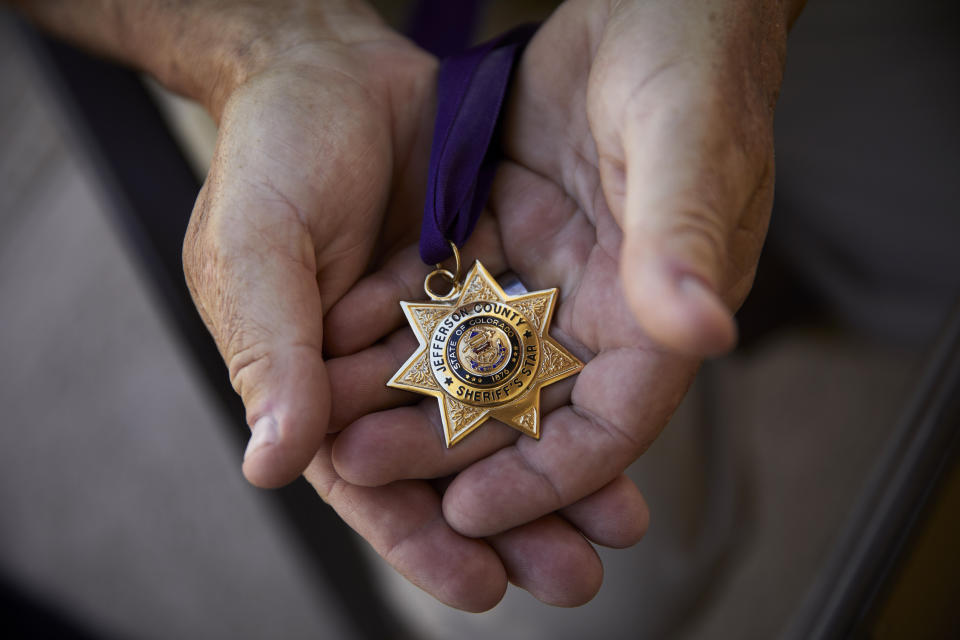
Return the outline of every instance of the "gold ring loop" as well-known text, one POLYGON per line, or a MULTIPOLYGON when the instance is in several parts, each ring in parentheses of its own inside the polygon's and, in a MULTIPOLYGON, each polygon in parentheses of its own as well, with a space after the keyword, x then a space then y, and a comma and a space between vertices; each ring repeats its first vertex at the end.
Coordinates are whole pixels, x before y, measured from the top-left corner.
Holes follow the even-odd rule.
MULTIPOLYGON (((448 243, 451 249, 455 261, 454 276, 454 283, 460 283, 462 275, 460 254, 456 244, 448 240, 448 243)), ((437 270, 444 270, 443 265, 439 263, 435 265, 437 270)))
POLYGON ((436 269, 428 274, 424 281, 424 289, 427 294, 432 300, 444 302, 449 301, 457 297, 460 294, 462 273, 461 268, 461 260, 459 251, 454 242, 448 240, 453 256, 455 263, 453 272, 443 267, 441 263, 436 264, 436 269), (430 281, 436 276, 442 276, 451 283, 451 289, 445 294, 437 294, 430 286, 430 281))
POLYGON ((424 281, 424 290, 431 299, 435 301, 445 302, 456 298, 459 293, 460 288, 454 274, 450 271, 446 269, 438 268, 428 274, 424 281), (440 294, 435 292, 430 285, 431 280, 437 276, 441 276, 448 280, 451 286, 449 291, 445 294, 440 294))

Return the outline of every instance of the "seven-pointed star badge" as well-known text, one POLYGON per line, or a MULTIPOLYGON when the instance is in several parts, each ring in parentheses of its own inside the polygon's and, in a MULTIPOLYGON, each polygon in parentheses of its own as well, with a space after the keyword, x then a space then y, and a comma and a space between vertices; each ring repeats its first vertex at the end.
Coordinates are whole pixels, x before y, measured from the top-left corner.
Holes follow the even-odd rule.
POLYGON ((548 335, 548 331, 558 292, 556 288, 512 296, 507 294, 478 260, 464 279, 458 296, 450 302, 400 302, 405 314, 419 341, 418 349, 388 382, 388 386, 436 397, 439 403, 446 443, 448 448, 460 441, 489 418, 494 418, 536 439, 540 437, 540 388, 579 373, 584 364, 548 335))

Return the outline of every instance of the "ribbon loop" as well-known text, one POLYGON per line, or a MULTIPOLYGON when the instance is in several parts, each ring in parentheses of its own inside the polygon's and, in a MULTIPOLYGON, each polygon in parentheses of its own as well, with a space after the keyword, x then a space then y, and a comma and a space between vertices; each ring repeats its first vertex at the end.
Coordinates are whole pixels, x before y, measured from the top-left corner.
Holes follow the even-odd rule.
POLYGON ((485 43, 442 61, 438 75, 437 106, 420 243, 420 253, 423 261, 431 265, 443 261, 451 256, 450 242, 462 247, 473 230, 486 202, 500 153, 495 137, 513 69, 527 43, 536 31, 536 25, 523 25, 485 43))

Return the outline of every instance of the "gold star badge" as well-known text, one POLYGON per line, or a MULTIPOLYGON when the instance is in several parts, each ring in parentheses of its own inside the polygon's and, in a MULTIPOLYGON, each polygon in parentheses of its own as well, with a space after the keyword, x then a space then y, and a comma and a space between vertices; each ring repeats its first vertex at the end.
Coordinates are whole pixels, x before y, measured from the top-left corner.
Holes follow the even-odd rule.
POLYGON ((507 294, 478 260, 467 275, 457 293, 449 302, 432 303, 400 302, 405 314, 419 341, 418 349, 388 382, 388 386, 438 398, 447 447, 453 446, 490 418, 494 418, 536 439, 540 437, 540 388, 578 373, 584 364, 548 335, 548 331, 558 292, 556 288, 513 296, 507 294))

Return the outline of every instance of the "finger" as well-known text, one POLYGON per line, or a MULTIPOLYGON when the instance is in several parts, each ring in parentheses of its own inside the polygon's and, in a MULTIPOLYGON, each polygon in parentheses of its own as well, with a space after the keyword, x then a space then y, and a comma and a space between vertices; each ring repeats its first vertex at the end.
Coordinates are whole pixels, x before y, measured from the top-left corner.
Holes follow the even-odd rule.
POLYGON ((338 474, 349 482, 363 486, 381 486, 398 480, 414 478, 440 478, 456 472, 517 440, 518 432, 496 421, 489 421, 456 445, 449 448, 445 445, 437 402, 431 398, 416 405, 365 415, 352 424, 339 435, 333 447, 333 460, 338 474))
POLYGON ((320 496, 395 569, 414 584, 448 605, 468 611, 479 612, 492 608, 501 600, 506 588, 506 573, 498 556, 486 542, 463 537, 452 530, 442 517, 439 495, 427 483, 419 481, 399 482, 386 487, 368 488, 351 485, 338 477, 330 462, 329 441, 318 453, 305 474, 320 496))
POLYGON ((355 353, 371 345, 405 323, 399 300, 415 300, 423 297, 423 279, 428 270, 419 259, 416 246, 409 246, 390 258, 382 268, 360 280, 327 314, 325 349, 328 356, 339 357, 355 353))
MULTIPOLYGON (((385 383, 417 348, 416 339, 408 329, 400 329, 389 336, 387 340, 351 355, 325 361, 330 381, 332 402, 328 433, 334 433, 368 415, 415 403, 423 396, 387 387, 385 383)), ((420 422, 402 420, 402 426, 422 432, 424 436, 428 432, 443 440, 438 414, 425 412, 420 422)), ((391 422, 386 416, 378 420, 362 421, 349 437, 359 445, 358 450, 363 450, 362 434, 372 430, 374 438, 383 439, 381 422, 391 422)), ((558 406, 569 398, 572 381, 550 387, 544 397, 543 407, 558 406)), ((385 453, 404 461, 408 451, 390 447, 385 453)), ((402 475, 388 480, 442 476, 452 472, 452 470, 429 475, 402 475)), ((364 482, 357 476, 349 476, 349 480, 355 484, 375 486, 382 482, 364 482)), ((373 462, 369 454, 363 454, 356 462, 361 463, 366 460, 373 462)), ((422 450, 416 449, 410 453, 419 454, 422 450)))
POLYGON ((558 516, 552 514, 489 538, 489 542, 504 564, 510 582, 527 591, 539 600, 550 605, 566 607, 580 606, 590 601, 600 589, 603 577, 603 568, 599 557, 594 549, 574 527, 558 516))
POLYGON ((322 305, 317 286, 312 244, 304 227, 284 209, 260 209, 258 218, 238 216, 212 176, 201 193, 184 244, 183 260, 187 281, 196 304, 227 365, 232 384, 243 400, 252 434, 244 457, 243 470, 250 483, 269 488, 287 483, 303 471, 323 439, 329 412, 329 384, 321 353, 322 329, 322 305))
POLYGON ((386 386, 386 382, 417 348, 417 341, 411 331, 403 329, 396 331, 383 341, 353 354, 326 361, 331 383, 332 405, 328 432, 337 432, 365 415, 415 402, 420 396, 386 386))
MULTIPOLYGON (((373 413, 362 416, 341 433, 334 444, 333 459, 338 474, 349 482, 363 486, 378 486, 399 480, 415 478, 440 478, 460 471, 471 464, 516 441, 519 436, 519 432, 495 420, 489 420, 453 447, 446 446, 437 402, 431 397, 414 406, 373 413)), ((568 402, 573 384, 572 380, 549 386, 541 396, 541 409, 546 413, 568 402)))
MULTIPOLYGON (((326 354, 333 356, 342 356, 354 353, 374 343, 406 323, 399 302, 425 299, 424 278, 432 269, 420 260, 418 246, 405 247, 393 256, 379 269, 359 281, 329 312, 326 319, 327 336, 325 342, 326 354)), ((467 244, 460 248, 465 273, 473 259, 481 258, 485 266, 494 274, 507 269, 500 244, 497 223, 488 213, 480 218, 467 244)))
POLYGON ((559 409, 544 417, 541 440, 523 439, 464 470, 454 480, 444 495, 444 515, 453 528, 468 536, 487 536, 513 527, 574 503, 604 486, 615 478, 655 439, 689 385, 695 368, 669 361, 668 357, 630 349, 602 352, 584 367, 573 390, 571 406, 559 409))
POLYGON ((574 525, 582 534, 595 543, 612 548, 627 548, 640 541, 648 529, 650 516, 648 507, 640 491, 628 476, 622 474, 597 491, 560 510, 560 514, 574 525))

